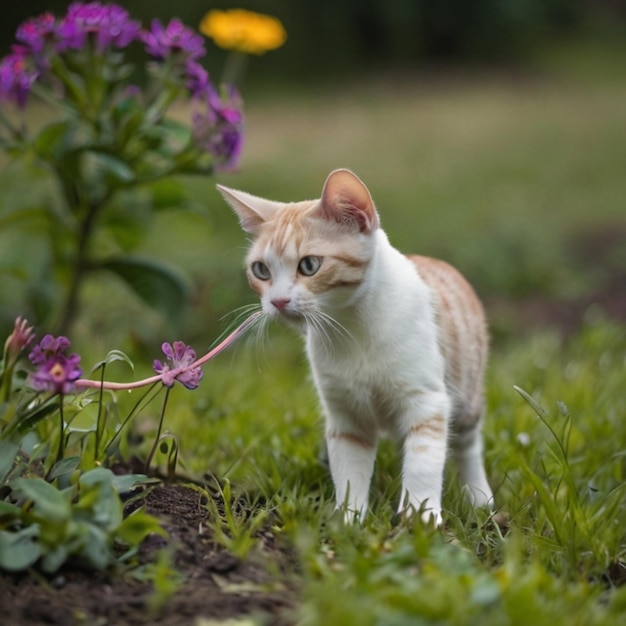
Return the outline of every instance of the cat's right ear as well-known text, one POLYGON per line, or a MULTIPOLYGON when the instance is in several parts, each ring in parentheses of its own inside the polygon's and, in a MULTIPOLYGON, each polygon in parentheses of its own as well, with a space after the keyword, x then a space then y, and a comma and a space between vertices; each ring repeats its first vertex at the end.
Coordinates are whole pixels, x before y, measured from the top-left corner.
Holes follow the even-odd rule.
POLYGON ((218 190, 237 215, 243 230, 249 233, 257 233, 262 224, 271 219, 280 206, 280 203, 273 202, 253 195, 248 193, 226 187, 222 185, 216 185, 218 190))

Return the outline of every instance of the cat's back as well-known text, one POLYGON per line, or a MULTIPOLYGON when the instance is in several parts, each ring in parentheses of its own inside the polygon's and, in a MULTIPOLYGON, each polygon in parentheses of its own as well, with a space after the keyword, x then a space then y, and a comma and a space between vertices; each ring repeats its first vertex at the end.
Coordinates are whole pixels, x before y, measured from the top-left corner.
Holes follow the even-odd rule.
POLYGON ((446 385, 454 400, 453 418, 461 428, 461 422, 473 422, 483 412, 483 382, 488 352, 488 337, 486 319, 483 307, 475 291, 459 271, 444 261, 423 256, 411 255, 409 259, 415 266, 419 275, 433 293, 439 346, 445 361, 446 371, 446 385))

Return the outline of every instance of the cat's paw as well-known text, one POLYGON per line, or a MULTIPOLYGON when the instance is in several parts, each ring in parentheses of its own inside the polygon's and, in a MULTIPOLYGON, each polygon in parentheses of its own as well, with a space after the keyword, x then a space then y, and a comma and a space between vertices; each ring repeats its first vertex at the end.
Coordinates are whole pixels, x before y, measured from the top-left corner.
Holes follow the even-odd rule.
POLYGON ((406 520, 413 520, 418 516, 423 524, 429 525, 433 525, 437 528, 441 527, 443 524, 442 510, 440 506, 436 507, 429 506, 428 500, 426 500, 417 508, 410 504, 405 507, 400 507, 396 515, 399 519, 406 520))

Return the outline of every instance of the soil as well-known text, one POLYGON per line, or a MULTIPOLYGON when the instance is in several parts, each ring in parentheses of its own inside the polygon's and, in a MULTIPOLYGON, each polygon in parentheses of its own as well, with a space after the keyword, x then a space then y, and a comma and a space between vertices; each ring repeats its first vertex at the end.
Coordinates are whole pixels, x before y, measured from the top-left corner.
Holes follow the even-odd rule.
MULTIPOLYGON (((139 560, 152 563, 160 548, 170 545, 174 553, 172 565, 182 578, 181 586, 159 609, 150 609, 154 594, 152 584, 138 580, 131 571, 124 573, 95 573, 67 567, 49 579, 32 573, 18 575, 0 574, 0 623, 4 626, 67 626, 87 624, 91 626, 137 626, 151 624, 162 626, 199 626, 203 619, 220 621, 245 616, 266 617, 271 625, 286 626, 294 622, 291 616, 296 597, 289 554, 268 532, 259 532, 258 549, 241 561, 215 542, 207 524, 209 514, 205 498, 208 491, 181 484, 163 484, 152 489, 145 498, 145 510, 161 519, 169 537, 151 535, 142 546, 139 560)), ((217 508, 224 506, 219 496, 212 493, 217 508)))
MULTIPOLYGON (((139 557, 145 563, 153 562, 159 550, 165 546, 172 546, 174 568, 182 577, 180 586, 158 611, 149 609, 154 596, 152 584, 137 579, 131 572, 95 573, 68 567, 50 579, 34 573, 18 575, 0 574, 0 625, 5 626, 68 626, 86 624, 93 626, 140 626, 146 624, 165 626, 200 626, 203 619, 219 621, 246 616, 259 616, 273 626, 287 626, 294 623, 298 593, 295 560, 286 547, 278 543, 273 533, 261 530, 257 535, 257 549, 239 560, 216 541, 212 533, 206 497, 211 497, 219 511, 223 504, 218 494, 206 488, 201 490, 185 484, 163 484, 150 490, 145 499, 146 510, 161 519, 169 537, 152 536, 143 544, 139 557)), ((539 295, 511 303, 488 301, 491 316, 509 317, 516 328, 531 332, 540 327, 553 327, 566 337, 580 327, 591 308, 595 307, 620 323, 626 322, 626 259, 624 255, 626 222, 613 228, 588 234, 575 243, 574 259, 583 267, 602 278, 586 296, 564 301, 539 295)), ((626 580, 622 566, 619 575, 626 580)))

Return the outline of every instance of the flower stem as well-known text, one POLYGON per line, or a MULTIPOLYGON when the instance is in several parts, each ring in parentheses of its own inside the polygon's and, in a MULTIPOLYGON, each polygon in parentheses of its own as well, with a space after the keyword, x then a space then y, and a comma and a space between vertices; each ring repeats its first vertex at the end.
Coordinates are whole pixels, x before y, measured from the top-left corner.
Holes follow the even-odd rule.
POLYGON ((59 393, 59 418, 60 434, 56 460, 57 463, 63 459, 65 451, 65 432, 64 413, 63 409, 64 405, 64 395, 59 393))
MULTIPOLYGON (((202 357, 189 365, 171 370, 168 374, 174 378, 179 375, 189 370, 202 366, 221 352, 236 340, 262 313, 256 312, 251 315, 221 342, 202 357)), ((75 386, 82 388, 89 388, 113 390, 116 391, 137 389, 158 382, 162 380, 162 375, 158 374, 141 380, 128 383, 120 383, 101 380, 81 379, 75 381, 75 386)))
POLYGON ((151 450, 146 460, 144 472, 147 475, 152 461, 156 453, 161 435, 167 403, 171 389, 171 387, 167 387, 163 403, 157 430, 151 450))

